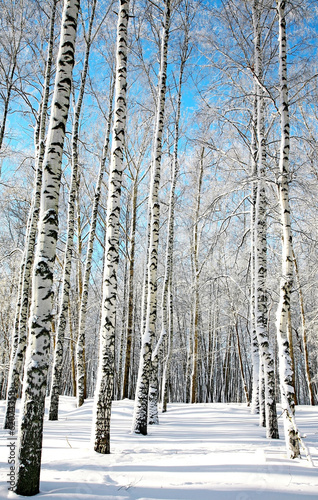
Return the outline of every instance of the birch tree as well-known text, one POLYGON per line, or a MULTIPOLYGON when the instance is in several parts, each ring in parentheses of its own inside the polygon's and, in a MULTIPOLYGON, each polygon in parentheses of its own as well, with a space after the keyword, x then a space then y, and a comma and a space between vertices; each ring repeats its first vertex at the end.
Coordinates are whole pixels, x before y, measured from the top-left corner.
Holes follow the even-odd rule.
POLYGON ((80 295, 80 307, 79 314, 78 331, 76 347, 77 369, 77 406, 80 407, 84 403, 85 395, 85 334, 86 320, 88 305, 89 288, 90 278, 93 260, 93 251, 96 232, 99 205, 100 201, 102 184, 106 166, 106 161, 109 149, 110 135, 112 121, 113 107, 114 86, 115 80, 113 80, 110 87, 109 104, 109 109, 103 147, 95 189, 93 204, 90 221, 90 229, 89 231, 83 280, 80 295))
POLYGON ((42 182, 42 172, 45 148, 45 140, 47 116, 47 112, 50 88, 51 72, 53 60, 54 32, 57 0, 54 0, 52 6, 50 25, 48 49, 44 85, 34 133, 36 172, 34 183, 34 190, 26 234, 24 252, 20 267, 20 273, 14 332, 13 337, 10 370, 7 394, 7 402, 4 428, 8 429, 12 429, 14 425, 14 420, 16 400, 20 379, 23 372, 23 368, 27 341, 28 328, 27 324, 28 320, 31 279, 34 257, 34 252, 37 234, 37 227, 39 218, 42 182))
POLYGON ((285 438, 288 458, 296 458, 300 456, 299 442, 300 438, 295 421, 295 415, 294 390, 292 384, 292 374, 288 338, 288 314, 290 307, 290 299, 293 280, 293 255, 291 223, 289 196, 289 166, 290 130, 287 66, 286 0, 277 0, 277 8, 279 28, 279 71, 281 139, 280 146, 278 192, 281 216, 282 232, 282 270, 280 284, 280 295, 277 313, 277 336, 279 352, 279 366, 281 401, 283 413, 285 438))
POLYGON ((142 173, 141 169, 145 154, 149 146, 149 139, 148 134, 142 140, 142 144, 137 143, 138 154, 137 159, 133 158, 131 147, 127 147, 126 151, 129 174, 132 179, 131 208, 130 232, 129 239, 128 264, 127 304, 126 327, 126 342, 124 360, 123 380, 122 391, 122 399, 130 397, 131 391, 129 384, 129 376, 131 369, 133 333, 134 313, 134 282, 135 268, 136 232, 137 220, 138 198, 138 187, 148 172, 148 169, 142 173))
MULTIPOLYGON (((163 286, 161 306, 162 314, 162 330, 156 346, 152 354, 152 364, 160 355, 164 343, 167 343, 167 354, 163 372, 162 389, 162 410, 164 413, 167 409, 167 394, 173 343, 173 296, 172 292, 173 284, 173 256, 175 215, 176 193, 176 186, 179 173, 179 163, 178 150, 180 135, 180 121, 183 83, 185 66, 190 54, 189 47, 190 13, 190 7, 186 2, 184 18, 182 24, 182 28, 184 31, 184 38, 181 44, 181 55, 179 75, 177 87, 177 94, 176 113, 174 131, 174 139, 171 174, 171 182, 167 228, 167 236, 165 266, 165 272, 163 286)), ((149 412, 149 423, 158 421, 158 407, 156 400, 149 412)), ((156 368, 153 372, 154 377, 158 378, 158 373, 156 368)))
POLYGON ((158 194, 160 184, 162 145, 162 137, 164 121, 166 90, 168 45, 170 26, 170 0, 166 0, 163 24, 163 30, 160 55, 160 71, 158 85, 158 94, 156 120, 153 142, 153 147, 151 165, 151 173, 149 199, 148 203, 149 223, 148 227, 149 235, 147 274, 146 313, 144 330, 142 336, 142 341, 139 367, 136 391, 132 430, 134 433, 146 435, 147 431, 149 386, 151 374, 152 343, 155 335, 157 308, 157 260, 159 237, 160 209, 158 194))
POLYGON ((16 467, 16 479, 15 492, 20 495, 31 496, 39 493, 43 424, 45 399, 50 347, 52 308, 52 297, 53 269, 56 252, 56 245, 58 234, 58 211, 62 158, 66 124, 68 114, 75 49, 76 33, 79 4, 78 0, 65 0, 62 19, 62 24, 52 108, 43 165, 43 188, 41 196, 41 207, 39 223, 39 237, 35 257, 33 281, 29 344, 27 349, 22 401, 21 417, 19 423, 19 436, 16 467))
POLYGON ((69 293, 71 284, 70 280, 72 263, 73 244, 75 225, 75 211, 76 195, 78 176, 78 166, 79 162, 78 153, 79 126, 81 111, 84 95, 89 63, 89 58, 92 41, 92 31, 95 14, 96 0, 93 0, 91 8, 88 31, 84 36, 86 45, 80 88, 78 97, 74 112, 74 119, 72 133, 72 164, 71 181, 68 204, 67 237, 64 258, 61 297, 54 356, 53 372, 50 397, 50 401, 49 420, 58 420, 59 393, 60 389, 65 333, 67 322, 67 318, 69 302, 69 293))
POLYGON ((110 428, 111 408, 113 392, 114 366, 115 327, 116 317, 117 283, 117 272, 119 256, 119 224, 120 206, 123 166, 123 158, 126 118, 126 96, 127 84, 126 80, 127 68, 127 34, 129 14, 129 0, 120 0, 118 18, 116 53, 116 72, 114 118, 111 153, 107 208, 105 260, 104 267, 102 315, 100 333, 100 350, 99 369, 95 397, 93 429, 95 434, 94 450, 102 454, 110 453, 110 428))
MULTIPOLYGON (((257 190, 256 180, 253 180, 251 186, 251 214, 250 229, 251 241, 250 264, 251 283, 250 294, 250 313, 251 335, 251 350, 253 377, 252 378, 252 397, 251 412, 254 414, 259 414, 260 409, 259 396, 259 381, 260 359, 259 347, 257 337, 255 318, 255 225, 255 213, 257 190)), ((257 99, 257 84, 255 81, 254 86, 254 96, 251 137, 251 175, 252 179, 256 179, 257 173, 257 99)))
POLYGON ((198 177, 197 178, 197 186, 193 220, 192 256, 193 278, 193 342, 192 365, 190 397, 190 403, 197 403, 198 364, 199 332, 199 279, 200 275, 199 262, 199 217, 201 201, 201 194, 204 166, 204 148, 202 148, 200 156, 198 177))
POLYGON ((255 0, 253 7, 254 43, 254 63, 255 77, 257 81, 256 87, 257 95, 257 148, 258 152, 257 157, 258 161, 257 172, 257 186, 255 212, 255 256, 254 260, 255 268, 255 312, 256 330, 260 353, 264 367, 265 387, 265 402, 267 437, 274 438, 279 438, 276 408, 275 387, 274 358, 269 346, 268 331, 268 314, 266 280, 267 270, 267 223, 266 219, 267 204, 265 188, 266 162, 265 120, 264 113, 265 109, 264 92, 262 87, 263 73, 263 68, 261 38, 261 12, 262 2, 255 0))
POLYGON ((309 359, 308 345, 307 338, 307 327, 306 323, 304 302, 303 293, 301 284, 297 260, 293 249, 293 259, 297 286, 299 298, 299 303, 301 318, 302 334, 302 338, 304 357, 305 369, 306 379, 310 404, 314 406, 315 402, 312 380, 309 359))

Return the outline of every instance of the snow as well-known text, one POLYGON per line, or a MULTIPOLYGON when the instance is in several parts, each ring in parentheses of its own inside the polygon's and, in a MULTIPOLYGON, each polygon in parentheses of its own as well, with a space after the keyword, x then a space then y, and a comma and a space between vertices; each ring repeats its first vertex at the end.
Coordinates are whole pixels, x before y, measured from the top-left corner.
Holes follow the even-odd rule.
MULTIPOLYGON (((314 467, 304 458, 289 461, 286 456, 282 417, 279 420, 281 440, 270 440, 265 437, 265 429, 258 426, 258 415, 252 415, 245 404, 169 404, 167 413, 160 415, 160 426, 148 426, 148 436, 143 436, 130 433, 133 410, 133 400, 114 401, 112 414, 111 455, 101 455, 94 452, 90 443, 93 401, 89 400, 80 408, 76 408, 76 398, 62 396, 60 400, 60 419, 56 422, 45 421, 44 430, 43 463, 41 477, 41 493, 35 498, 46 500, 62 500, 66 498, 81 500, 271 500, 318 499, 318 407, 298 406, 296 417, 299 428, 313 459, 314 467)), ((7 475, 10 471, 7 445, 12 439, 8 431, 1 429, 0 454, 0 499, 18 498, 14 493, 8 492, 7 475)), ((3 419, 5 402, 1 400, 1 427, 3 419)))

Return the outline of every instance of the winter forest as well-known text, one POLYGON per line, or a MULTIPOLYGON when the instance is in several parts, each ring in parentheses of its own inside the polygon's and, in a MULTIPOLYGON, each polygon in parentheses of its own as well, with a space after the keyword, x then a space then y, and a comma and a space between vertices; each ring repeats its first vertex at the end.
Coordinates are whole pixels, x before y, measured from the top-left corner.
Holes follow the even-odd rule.
POLYGON ((318 204, 318 81, 317 60, 318 38, 318 2, 303 0, 34 0, 0 0, 0 280, 0 398, 5 401, 4 428, 19 432, 15 477, 15 492, 30 496, 38 493, 45 403, 50 421, 58 420, 60 396, 75 396, 78 408, 89 398, 95 398, 92 426, 94 451, 103 454, 111 453, 111 402, 132 399, 131 433, 147 435, 149 425, 157 425, 169 403, 246 403, 249 413, 258 415, 269 439, 285 438, 288 457, 296 460, 304 443, 297 426, 297 406, 318 404, 318 204), (284 436, 278 436, 278 402, 284 424, 284 436), (21 400, 20 419, 15 425, 16 401, 21 400))

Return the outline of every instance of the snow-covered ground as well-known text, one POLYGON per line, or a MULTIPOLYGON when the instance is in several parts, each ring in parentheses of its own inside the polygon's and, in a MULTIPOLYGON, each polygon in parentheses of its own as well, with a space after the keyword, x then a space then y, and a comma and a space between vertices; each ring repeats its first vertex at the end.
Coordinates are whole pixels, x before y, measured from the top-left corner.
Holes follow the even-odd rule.
MULTIPOLYGON (((88 400, 83 407, 76 409, 74 398, 61 397, 59 422, 45 422, 41 492, 36 498, 48 500, 62 500, 66 498, 82 500, 263 500, 277 500, 318 499, 318 407, 297 406, 297 422, 313 460, 314 468, 307 459, 287 460, 281 418, 279 419, 281 440, 269 440, 265 438, 265 430, 258 425, 258 417, 251 414, 245 404, 169 404, 167 413, 160 415, 160 426, 150 426, 148 436, 138 436, 130 433, 133 407, 133 402, 128 400, 114 402, 112 412, 111 455, 100 455, 91 450, 90 442, 92 411, 92 400, 88 400)), ((8 431, 1 430, 0 465, 0 499, 18 497, 8 490, 8 431)), ((4 401, 0 401, 1 427, 3 420, 4 401)))

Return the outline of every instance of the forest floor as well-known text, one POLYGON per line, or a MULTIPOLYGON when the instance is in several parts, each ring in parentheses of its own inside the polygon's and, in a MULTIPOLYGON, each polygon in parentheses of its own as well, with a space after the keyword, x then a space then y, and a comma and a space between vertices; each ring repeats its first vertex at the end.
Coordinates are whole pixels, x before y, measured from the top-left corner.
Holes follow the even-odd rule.
MULTIPOLYGON (((290 460, 286 458, 282 416, 279 420, 281 438, 277 440, 266 439, 265 430, 258 425, 258 416, 252 415, 245 404, 169 404, 167 413, 160 415, 160 425, 148 427, 148 436, 130 434, 133 406, 133 401, 127 400, 114 402, 112 416, 111 455, 100 455, 91 450, 90 442, 93 400, 88 400, 79 410, 75 405, 75 398, 61 396, 60 407, 60 419, 56 422, 45 421, 40 494, 35 498, 47 500, 136 500, 279 500, 318 499, 318 407, 298 406, 296 416, 297 422, 313 460, 313 467, 303 454, 302 459, 290 460)), ((19 498, 13 493, 8 491, 8 444, 11 440, 8 432, 2 429, 4 401, 0 401, 0 438, 0 498, 19 498)))

